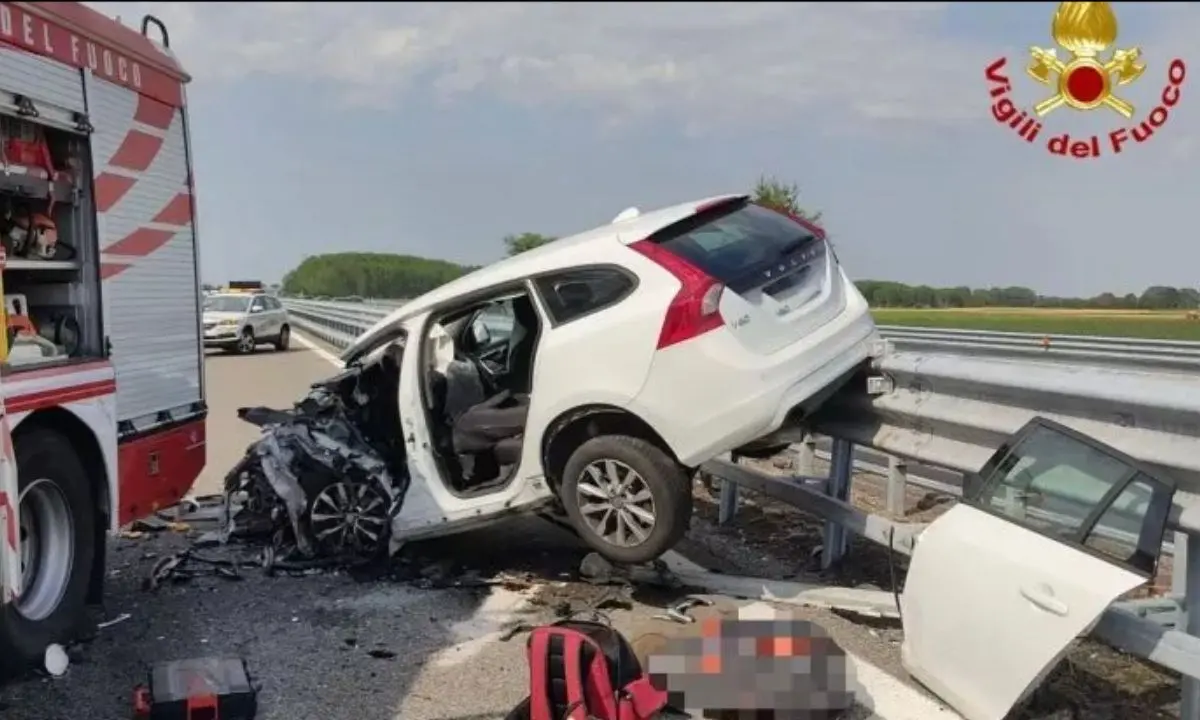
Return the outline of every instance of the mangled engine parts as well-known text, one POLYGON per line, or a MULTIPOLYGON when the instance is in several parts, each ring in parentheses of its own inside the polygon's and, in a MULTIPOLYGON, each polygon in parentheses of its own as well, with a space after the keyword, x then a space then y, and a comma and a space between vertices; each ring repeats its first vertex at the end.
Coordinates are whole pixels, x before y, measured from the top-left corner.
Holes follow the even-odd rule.
POLYGON ((392 521, 399 510, 409 481, 394 444, 393 423, 381 420, 374 398, 387 390, 367 381, 366 372, 356 367, 315 386, 307 397, 288 412, 259 407, 239 409, 239 418, 263 428, 263 434, 225 478, 226 510, 224 537, 270 537, 274 557, 279 560, 320 558, 348 562, 375 558, 387 550, 392 521))

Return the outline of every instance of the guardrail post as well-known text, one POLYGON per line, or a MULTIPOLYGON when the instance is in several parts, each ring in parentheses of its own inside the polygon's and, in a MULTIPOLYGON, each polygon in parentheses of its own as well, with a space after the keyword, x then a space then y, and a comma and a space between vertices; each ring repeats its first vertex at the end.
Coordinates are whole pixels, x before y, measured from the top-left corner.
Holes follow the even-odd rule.
POLYGON ((886 503, 888 513, 895 517, 904 517, 906 510, 907 472, 907 463, 901 458, 889 456, 886 503))
MULTIPOLYGON (((738 488, 736 484, 725 479, 721 479, 718 512, 718 525, 725 525, 732 521, 736 515, 739 503, 738 488)), ((733 463, 737 463, 737 458, 729 454, 725 454, 721 457, 733 463)))
POLYGON ((810 433, 806 433, 802 442, 795 446, 797 462, 796 474, 807 477, 816 476, 816 441, 814 436, 810 433))
MULTIPOLYGON (((1188 534, 1185 542, 1176 541, 1173 562, 1173 573, 1184 572, 1186 579, 1186 589, 1184 603, 1186 629, 1187 635, 1200 636, 1200 536, 1188 534), (1180 547, 1186 547, 1183 558, 1179 557, 1180 547)), ((1181 679, 1181 699, 1180 720, 1200 720, 1200 681, 1185 674, 1181 679)))
POLYGON ((1185 598, 1187 593, 1187 559, 1188 555, 1187 548, 1188 537, 1186 533, 1175 531, 1173 535, 1173 543, 1171 589, 1171 596, 1177 598, 1185 598))
MULTIPOLYGON (((832 444, 829 480, 827 486, 827 494, 842 501, 848 501, 853 469, 853 444, 846 440, 835 438, 832 444)), ((843 558, 848 548, 848 535, 844 527, 828 520, 824 525, 821 564, 823 570, 831 568, 843 558)))

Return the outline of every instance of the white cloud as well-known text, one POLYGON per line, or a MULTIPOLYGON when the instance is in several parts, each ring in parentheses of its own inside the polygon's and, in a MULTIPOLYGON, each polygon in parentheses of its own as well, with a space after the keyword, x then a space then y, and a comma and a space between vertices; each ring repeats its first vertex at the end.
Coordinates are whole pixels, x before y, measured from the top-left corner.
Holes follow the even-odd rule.
POLYGON ((896 118, 934 123, 979 118, 980 49, 941 36, 937 30, 948 3, 226 3, 97 3, 95 8, 133 20, 149 10, 169 24, 173 46, 197 80, 208 83, 259 75, 317 78, 339 84, 345 99, 377 104, 397 101, 414 78, 428 79, 445 98, 473 92, 493 93, 521 103, 580 103, 612 119, 665 111, 690 126, 737 121, 775 122, 794 117, 797 111, 819 111, 869 122, 896 118))

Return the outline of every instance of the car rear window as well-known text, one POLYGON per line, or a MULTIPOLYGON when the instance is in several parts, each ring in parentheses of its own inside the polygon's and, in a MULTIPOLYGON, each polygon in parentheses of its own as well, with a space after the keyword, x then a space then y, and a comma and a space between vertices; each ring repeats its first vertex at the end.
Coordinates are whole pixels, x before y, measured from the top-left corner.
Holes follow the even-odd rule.
POLYGON ((810 261, 825 253, 825 246, 811 230, 784 215, 744 200, 740 200, 713 207, 662 230, 650 239, 674 254, 678 255, 735 291, 760 284, 765 279, 764 270, 777 265, 782 259, 810 261))

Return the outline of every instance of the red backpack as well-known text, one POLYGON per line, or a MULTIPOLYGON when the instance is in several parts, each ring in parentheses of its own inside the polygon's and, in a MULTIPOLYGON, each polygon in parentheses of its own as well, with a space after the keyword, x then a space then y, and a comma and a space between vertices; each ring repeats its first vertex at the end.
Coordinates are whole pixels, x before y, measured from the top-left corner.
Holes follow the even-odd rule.
POLYGON ((532 630, 527 645, 530 674, 530 696, 510 713, 507 720, 648 720, 668 705, 667 693, 653 687, 626 638, 613 628, 602 623, 568 619, 532 630))

